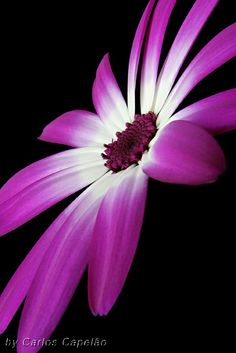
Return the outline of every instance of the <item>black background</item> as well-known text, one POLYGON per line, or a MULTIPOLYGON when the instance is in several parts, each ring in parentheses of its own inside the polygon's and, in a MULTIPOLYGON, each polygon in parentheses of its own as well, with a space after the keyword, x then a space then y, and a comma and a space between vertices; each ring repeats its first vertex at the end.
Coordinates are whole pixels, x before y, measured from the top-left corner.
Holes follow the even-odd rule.
MULTIPOLYGON (((67 311, 51 339, 60 340, 64 337, 80 339, 98 337, 107 339, 107 347, 98 351, 132 350, 143 345, 145 351, 156 348, 161 352, 168 351, 172 345, 173 351, 186 349, 190 352, 194 349, 207 350, 220 345, 225 348, 233 334, 231 323, 235 316, 233 309, 234 298, 235 262, 234 238, 235 234, 236 162, 236 132, 231 132, 217 138, 225 153, 227 162, 227 171, 215 184, 195 187, 169 185, 154 181, 150 182, 146 214, 138 250, 126 284, 115 306, 107 317, 93 317, 88 308, 87 299, 86 276, 82 281, 67 311)), ((92 110, 91 87, 99 61, 106 52, 110 52, 112 66, 124 94, 126 94, 127 68, 130 48, 136 27, 147 1, 130 0, 126 1, 63 1, 59 4, 37 2, 12 4, 2 10, 1 52, 1 118, 0 161, 0 181, 1 185, 18 170, 34 161, 65 149, 65 147, 46 143, 37 140, 44 126, 63 112, 77 108, 92 110)), ((39 237, 61 211, 73 200, 74 196, 62 202, 10 234, 0 239, 0 292, 17 267, 39 237)), ((182 107, 206 96, 235 87, 235 62, 230 61, 199 84, 185 100, 182 107)), ((198 39, 185 64, 217 33, 236 20, 232 1, 221 0, 198 39)), ((177 30, 194 1, 179 0, 168 28, 161 63, 177 30)), ((0 339, 0 352, 12 352, 4 344, 7 337, 16 339, 19 312, 5 333, 0 339)), ((93 352, 96 348, 49 348, 44 352, 93 352)))

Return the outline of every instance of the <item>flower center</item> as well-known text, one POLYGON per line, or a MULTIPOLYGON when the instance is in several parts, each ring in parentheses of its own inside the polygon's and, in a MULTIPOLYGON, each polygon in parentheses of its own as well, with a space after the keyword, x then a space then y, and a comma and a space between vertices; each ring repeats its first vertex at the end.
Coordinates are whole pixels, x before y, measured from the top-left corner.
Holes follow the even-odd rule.
POLYGON ((147 113, 149 114, 136 115, 133 123, 126 123, 126 128, 124 131, 116 133, 117 139, 108 144, 103 145, 106 148, 102 156, 106 161, 105 166, 109 169, 116 173, 122 170, 127 169, 130 165, 135 164, 141 159, 143 154, 148 148, 150 142, 155 135, 157 130, 156 126, 156 122, 157 116, 152 112, 147 113))

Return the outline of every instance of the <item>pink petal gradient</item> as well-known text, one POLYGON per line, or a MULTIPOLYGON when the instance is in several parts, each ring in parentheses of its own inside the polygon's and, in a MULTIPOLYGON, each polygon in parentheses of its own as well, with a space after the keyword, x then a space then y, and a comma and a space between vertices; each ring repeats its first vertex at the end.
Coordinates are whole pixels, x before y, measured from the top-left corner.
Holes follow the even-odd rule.
POLYGON ((14 176, 4 185, 0 191, 0 235, 5 234, 21 225, 64 198, 88 185, 106 173, 107 169, 100 155, 100 150, 92 148, 63 152, 34 163, 21 171, 14 176))
POLYGON ((182 24, 180 29, 176 36, 176 37, 168 54, 159 76, 156 89, 156 104, 154 110, 157 114, 159 112, 169 93, 173 85, 179 71, 183 63, 193 44, 205 23, 218 2, 218 0, 197 0, 194 4, 192 8, 182 24))
POLYGON ((210 134, 200 127, 187 121, 178 120, 169 123, 159 131, 158 136, 156 136, 156 140, 148 153, 143 157, 142 164, 143 171, 149 176, 160 181, 177 184, 198 185, 213 182, 225 171, 225 160, 223 152, 217 142, 210 134))
POLYGON ((182 75, 172 90, 163 107, 159 114, 158 120, 162 123, 166 122, 190 91, 202 80, 212 72, 236 55, 236 43, 235 39, 236 35, 236 24, 233 24, 222 31, 209 42, 198 54, 192 61, 182 75))
POLYGON ((99 210, 95 227, 90 254, 89 267, 88 287, 89 295, 89 304, 92 311, 95 315, 103 315, 107 314, 114 304, 122 289, 134 256, 138 242, 144 214, 148 179, 139 167, 131 167, 128 169, 118 174, 117 182, 109 189, 103 200, 99 210))
POLYGON ((127 88, 128 96, 128 105, 129 115, 133 121, 135 114, 135 96, 136 82, 139 62, 140 60, 140 56, 144 38, 149 20, 153 7, 155 3, 155 0, 150 0, 147 5, 142 17, 137 28, 133 42, 129 60, 128 79, 128 90, 127 88))
POLYGON ((226 132, 231 130, 236 129, 236 89, 232 89, 225 91, 206 98, 195 103, 178 112, 171 117, 170 121, 179 120, 184 120, 189 121, 195 124, 200 126, 209 132, 215 135, 226 132))
POLYGON ((140 90, 141 98, 141 113, 144 114, 152 110, 153 101, 155 92, 157 75, 161 50, 166 29, 169 19, 176 2, 176 0, 159 0, 156 7, 155 11, 153 15, 149 29, 148 37, 145 45, 145 49, 142 67, 141 78, 141 85, 140 90))
POLYGON ((59 216, 42 236, 35 245, 21 264, 7 285, 0 297, 0 333, 4 332, 20 306, 22 303, 31 285, 33 279, 40 264, 42 260, 44 255, 55 237, 58 233, 61 228, 77 205, 83 194, 78 198, 59 216))
POLYGON ((115 78, 110 65, 109 59, 109 55, 107 53, 103 58, 97 70, 96 77, 93 86, 92 92, 93 102, 97 113, 103 122, 114 138, 116 132, 124 129, 125 123, 131 121, 127 107, 127 106, 115 78))
POLYGON ((34 278, 29 290, 21 317, 18 335, 18 353, 36 353, 41 347, 24 346, 22 342, 25 337, 30 337, 37 340, 49 338, 62 316, 73 294, 88 263, 88 256, 93 227, 96 219, 96 215, 102 198, 109 187, 115 179, 110 173, 88 188, 60 217, 59 217, 54 226, 50 227, 46 236, 52 238, 51 244, 47 244, 47 250, 41 260, 37 272, 33 274, 34 278))
POLYGON ((72 149, 55 154, 35 162, 21 170, 17 173, 11 178, 1 187, 0 192, 0 204, 21 191, 28 186, 48 176, 59 172, 65 169, 76 166, 84 166, 87 164, 94 162, 94 163, 98 162, 101 158, 100 154, 102 153, 104 148, 88 147, 89 148, 72 149))
POLYGON ((39 139, 45 141, 55 143, 63 144, 74 147, 102 146, 106 143, 110 142, 110 137, 108 132, 105 126, 97 115, 88 111, 78 110, 67 112, 57 118, 48 124, 44 129, 39 139))

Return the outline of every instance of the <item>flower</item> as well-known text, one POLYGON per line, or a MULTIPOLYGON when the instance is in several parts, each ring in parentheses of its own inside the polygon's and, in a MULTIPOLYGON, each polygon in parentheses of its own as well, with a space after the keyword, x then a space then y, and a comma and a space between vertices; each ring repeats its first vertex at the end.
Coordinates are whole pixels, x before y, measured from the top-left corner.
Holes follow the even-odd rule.
MULTIPOLYGON (((192 61, 175 84, 175 79, 195 39, 218 1, 196 1, 179 31, 158 77, 157 73, 164 33, 176 1, 160 0, 152 15, 155 1, 149 2, 137 30, 131 52, 128 79, 128 108, 123 98, 111 69, 108 54, 104 57, 98 69, 93 88, 93 100, 98 115, 80 110, 64 114, 46 127, 40 139, 65 144, 75 148, 37 162, 18 173, 3 186, 0 192, 0 233, 4 234, 14 229, 65 197, 91 184, 56 220, 42 236, 13 276, 0 298, 0 331, 5 330, 22 301, 26 298, 19 329, 19 343, 23 337, 46 338, 50 336, 64 312, 85 269, 89 265, 89 305, 94 314, 105 315, 111 309, 121 290, 132 262, 137 245, 143 218, 148 180, 149 176, 165 182, 196 185, 214 181, 226 169, 223 152, 212 135, 236 128, 235 105, 235 89, 214 95, 175 113, 179 105, 194 86, 214 70, 235 55, 236 49, 235 40, 236 28, 235 24, 228 27, 209 42, 192 61), (142 46, 147 31, 141 74, 141 114, 135 114, 135 87, 142 46)), ((19 345, 17 350, 35 352, 41 347, 24 347, 19 345)))

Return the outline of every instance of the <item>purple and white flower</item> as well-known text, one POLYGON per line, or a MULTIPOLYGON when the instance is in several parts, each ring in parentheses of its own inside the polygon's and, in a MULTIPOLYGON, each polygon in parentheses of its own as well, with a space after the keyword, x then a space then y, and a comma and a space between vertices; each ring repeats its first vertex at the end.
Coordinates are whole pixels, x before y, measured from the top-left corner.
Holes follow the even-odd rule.
MULTIPOLYGON (((17 173, 0 190, 0 234, 4 235, 25 223, 59 201, 87 186, 86 190, 59 216, 42 236, 16 271, 0 297, 0 333, 5 330, 21 304, 26 299, 21 317, 18 337, 20 343, 24 337, 49 338, 62 316, 84 272, 88 266, 88 292, 90 309, 96 315, 107 315, 119 296, 130 268, 137 247, 144 214, 149 176, 163 182, 191 185, 199 185, 215 181, 225 171, 225 159, 223 151, 213 136, 236 128, 236 88, 225 91, 199 101, 175 113, 180 104, 192 89, 209 74, 236 55, 236 23, 232 24, 214 37, 193 59, 175 83, 178 74, 194 42, 218 1, 214 0, 196 0, 176 36, 159 74, 159 61, 167 25, 176 1, 172 0, 159 0, 154 9, 155 1, 150 0, 141 19, 135 35, 130 56, 128 75, 128 98, 126 104, 111 68, 108 55, 104 56, 98 68, 92 91, 92 95, 96 113, 79 110, 68 112, 53 121, 44 129, 40 139, 46 141, 68 145, 73 148, 36 162, 17 173), (140 94, 141 114, 136 114, 136 80, 143 50, 141 70, 140 94)), ((37 352, 40 347, 28 347, 18 344, 18 353, 37 352)))

